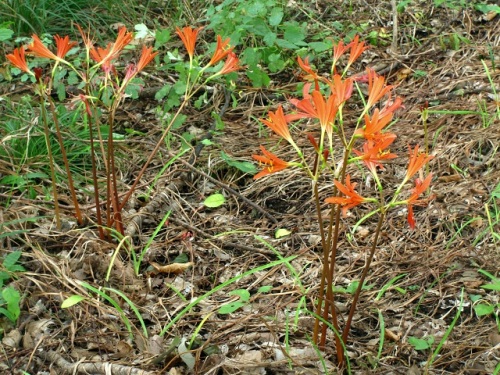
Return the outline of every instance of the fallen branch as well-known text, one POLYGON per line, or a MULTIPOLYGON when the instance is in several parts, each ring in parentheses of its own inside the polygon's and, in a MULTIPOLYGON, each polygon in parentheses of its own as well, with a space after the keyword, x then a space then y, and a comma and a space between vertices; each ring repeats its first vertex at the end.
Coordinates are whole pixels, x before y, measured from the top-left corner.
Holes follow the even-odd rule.
POLYGON ((36 355, 46 361, 50 361, 61 369, 63 371, 58 373, 78 374, 79 373, 83 374, 126 375, 154 375, 154 372, 146 371, 137 368, 106 362, 82 362, 72 363, 66 360, 55 351, 41 351, 36 353, 36 355))

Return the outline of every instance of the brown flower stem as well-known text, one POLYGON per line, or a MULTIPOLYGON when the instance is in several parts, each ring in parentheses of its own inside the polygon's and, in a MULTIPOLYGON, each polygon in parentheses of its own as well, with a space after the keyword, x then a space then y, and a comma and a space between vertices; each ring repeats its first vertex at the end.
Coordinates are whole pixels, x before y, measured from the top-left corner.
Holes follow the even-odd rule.
POLYGON ((348 335, 350 330, 353 317, 360 294, 369 269, 374 256, 375 251, 377 247, 378 240, 385 217, 385 211, 382 211, 380 215, 375 234, 372 244, 369 257, 366 263, 358 286, 353 299, 342 337, 343 342, 346 343, 348 335))
POLYGON ((103 228, 100 203, 98 182, 97 177, 97 170, 96 163, 95 148, 93 136, 93 131, 92 126, 93 128, 92 116, 87 114, 87 118, 89 129, 89 133, 91 152, 92 173, 92 177, 94 190, 94 197, 96 205, 96 212, 98 228, 99 236, 100 239, 104 240, 105 236, 103 228))
MULTIPOLYGON (((335 208, 335 220, 330 222, 330 226, 328 242, 332 246, 329 250, 330 258, 329 262, 330 266, 327 278, 327 291, 325 308, 323 314, 324 319, 328 318, 329 309, 332 316, 332 323, 337 332, 340 332, 335 306, 335 295, 332 288, 335 271, 335 268, 340 227, 340 207, 335 208)), ((335 333, 336 350, 338 363, 344 363, 344 353, 341 338, 335 333)), ((341 182, 344 182, 350 153, 350 148, 346 147, 344 152, 340 177, 341 177, 341 182)), ((327 326, 325 323, 323 327, 321 343, 326 344, 326 334, 327 326)), ((334 195, 338 195, 338 189, 337 190, 334 195)))
POLYGON ((68 184, 72 199, 75 209, 75 213, 79 226, 83 225, 83 219, 82 215, 76 195, 73 179, 63 141, 61 133, 58 119, 56 113, 56 109, 53 102, 49 96, 46 97, 48 101, 51 109, 53 119, 56 129, 56 133, 60 147, 63 160, 66 171, 68 182, 68 184))
POLYGON ((109 212, 113 209, 113 214, 110 220, 114 222, 117 231, 122 235, 124 235, 124 231, 121 212, 122 208, 119 202, 115 165, 113 133, 114 123, 114 115, 121 99, 117 99, 113 105, 109 115, 108 150, 107 148, 108 171, 107 175, 108 177, 108 189, 107 196, 108 218, 110 218, 109 212))

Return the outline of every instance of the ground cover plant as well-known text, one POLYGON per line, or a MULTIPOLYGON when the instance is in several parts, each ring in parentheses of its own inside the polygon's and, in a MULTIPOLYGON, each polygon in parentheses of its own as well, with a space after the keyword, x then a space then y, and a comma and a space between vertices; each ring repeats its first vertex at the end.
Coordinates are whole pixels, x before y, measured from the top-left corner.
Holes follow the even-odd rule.
POLYGON ((390 373, 499 374, 498 258, 500 177, 497 154, 500 133, 498 9, 483 2, 332 2, 235 1, 225 0, 196 7, 168 2, 160 12, 154 2, 131 7, 131 16, 141 22, 127 25, 96 25, 100 38, 84 23, 41 36, 16 35, 10 22, 0 24, 0 41, 6 61, 0 71, 0 271, 1 371, 8 373, 143 373, 251 374, 256 373, 390 373))

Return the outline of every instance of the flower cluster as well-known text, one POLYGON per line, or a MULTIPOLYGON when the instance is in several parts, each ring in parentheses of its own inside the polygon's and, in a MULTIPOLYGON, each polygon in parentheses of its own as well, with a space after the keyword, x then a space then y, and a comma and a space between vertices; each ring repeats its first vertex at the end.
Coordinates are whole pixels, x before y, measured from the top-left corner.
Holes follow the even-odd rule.
MULTIPOLYGON (((396 134, 386 131, 387 126, 392 122, 395 111, 402 107, 402 98, 393 96, 394 86, 386 84, 385 78, 369 68, 363 76, 345 78, 347 71, 367 47, 356 35, 352 42, 346 45, 341 41, 333 48, 333 63, 330 77, 319 74, 311 65, 308 58, 302 59, 298 57, 298 64, 304 73, 302 76, 305 81, 302 100, 294 98, 289 100, 296 110, 286 115, 280 105, 275 112, 270 110, 268 119, 259 120, 292 145, 301 159, 301 163, 285 162, 261 146, 264 156, 253 155, 254 159, 266 165, 265 169, 253 177, 257 179, 292 166, 302 167, 316 182, 320 168, 309 168, 301 150, 290 134, 289 123, 304 118, 311 119, 319 125, 319 145, 313 140, 317 157, 321 159, 324 165, 329 154, 333 156, 335 148, 334 137, 345 147, 348 157, 340 165, 358 162, 363 163, 373 176, 379 188, 382 189, 378 176, 379 171, 384 169, 383 164, 387 161, 398 157, 388 149, 396 139, 396 134), (367 85, 367 96, 363 99, 364 107, 353 132, 344 127, 344 105, 353 96, 354 85, 367 85), (337 68, 343 56, 349 53, 345 67, 340 74, 337 68), (363 141, 358 149, 354 149, 356 142, 363 141)), ((375 201, 371 198, 364 198, 355 191, 356 184, 351 182, 350 174, 335 173, 334 183, 340 195, 326 199, 327 203, 340 205, 344 214, 350 209, 360 204, 375 201)), ((399 202, 393 200, 390 204, 405 203, 408 207, 408 222, 413 229, 415 225, 412 206, 422 202, 417 199, 429 186, 432 177, 430 173, 425 179, 416 181, 416 186, 407 200, 399 202)), ((419 151, 417 145, 410 153, 410 161, 406 175, 397 193, 401 191, 403 185, 433 157, 419 151)))

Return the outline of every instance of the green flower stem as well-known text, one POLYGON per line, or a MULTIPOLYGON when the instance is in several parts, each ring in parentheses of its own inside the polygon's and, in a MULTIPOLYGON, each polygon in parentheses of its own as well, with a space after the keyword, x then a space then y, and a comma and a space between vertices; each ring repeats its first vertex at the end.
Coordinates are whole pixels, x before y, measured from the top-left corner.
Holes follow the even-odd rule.
POLYGON ((58 199, 57 187, 56 180, 52 150, 50 143, 50 133, 47 121, 47 115, 43 98, 43 92, 44 88, 41 82, 39 86, 40 94, 40 104, 42 119, 44 127, 45 138, 49 160, 49 164, 51 173, 51 181, 53 193, 55 216, 56 223, 56 227, 59 231, 61 229, 61 225, 60 210, 58 199))
POLYGON ((72 197, 73 204, 75 208, 75 213, 79 226, 83 225, 83 219, 82 215, 76 195, 72 174, 70 169, 68 160, 61 133, 58 119, 55 106, 53 102, 49 96, 45 95, 49 103, 51 110, 54 124, 56 128, 56 133, 60 147, 63 160, 67 175, 69 189, 72 197))

